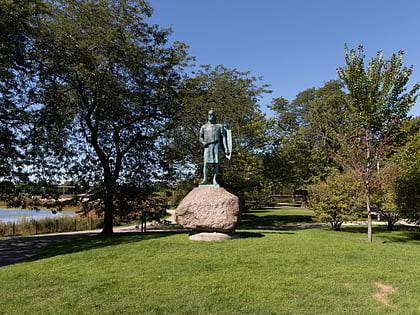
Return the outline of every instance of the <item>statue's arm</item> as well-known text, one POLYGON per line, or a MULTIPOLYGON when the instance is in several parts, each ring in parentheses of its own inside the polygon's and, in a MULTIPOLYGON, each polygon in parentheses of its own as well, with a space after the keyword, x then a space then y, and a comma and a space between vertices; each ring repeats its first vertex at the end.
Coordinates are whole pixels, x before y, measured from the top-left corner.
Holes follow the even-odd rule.
POLYGON ((199 137, 199 141, 205 146, 208 144, 204 141, 204 129, 202 126, 200 129, 199 137))

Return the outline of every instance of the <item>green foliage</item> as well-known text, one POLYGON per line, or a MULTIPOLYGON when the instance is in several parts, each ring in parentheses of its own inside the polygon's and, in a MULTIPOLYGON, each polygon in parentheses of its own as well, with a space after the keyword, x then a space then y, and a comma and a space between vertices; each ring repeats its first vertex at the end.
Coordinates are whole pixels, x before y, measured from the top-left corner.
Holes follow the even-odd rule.
POLYGON ((234 158, 230 161, 224 161, 222 171, 222 177, 220 181, 221 185, 240 198, 241 207, 243 211, 245 211, 265 206, 271 206, 273 202, 271 194, 271 183, 264 174, 263 163, 260 155, 250 153, 245 151, 237 150, 234 158))
POLYGON ((33 26, 33 22, 38 16, 42 6, 40 1, 14 0, 16 1, 1 1, 0 4, 0 178, 13 181, 19 180, 23 173, 23 169, 22 138, 24 134, 23 130, 27 121, 28 108, 30 104, 27 97, 31 90, 30 65, 31 60, 29 55, 31 46, 29 43, 36 30, 33 26))
POLYGON ((45 1, 48 9, 36 25, 41 31, 34 40, 34 71, 36 75, 37 90, 35 95, 38 105, 32 130, 32 162, 41 178, 53 178, 52 170, 62 170, 74 180, 91 184, 101 183, 104 188, 102 196, 105 210, 105 220, 104 233, 111 233, 117 183, 135 183, 140 186, 158 177, 159 148, 164 131, 171 128, 181 104, 175 101, 175 96, 180 87, 181 71, 187 60, 186 46, 181 43, 167 44, 170 30, 147 24, 146 20, 151 16, 152 8, 144 1, 119 0, 87 1, 64 0, 60 1, 45 1))
POLYGON ((34 220, 24 221, 17 223, 4 223, 0 222, 0 236, 4 237, 19 236, 53 233, 71 232, 74 231, 82 231, 96 229, 103 227, 103 218, 89 217, 73 218, 68 217, 52 218, 48 218, 40 220, 34 220))
POLYGON ((172 196, 170 200, 170 203, 171 207, 176 208, 185 196, 195 187, 196 187, 196 183, 192 180, 185 180, 174 185, 173 187, 172 196))
POLYGON ((309 189, 309 205, 315 212, 317 219, 322 222, 328 222, 334 230, 340 229, 342 223, 360 218, 361 213, 360 194, 360 183, 352 174, 348 173, 341 174, 337 173, 328 177, 325 182, 320 182, 311 186, 309 189))
POLYGON ((419 193, 420 181, 420 119, 418 118, 412 120, 408 127, 409 132, 406 133, 409 139, 404 146, 399 149, 396 155, 397 155, 396 163, 398 166, 398 175, 395 182, 395 201, 398 207, 397 212, 403 217, 413 222, 420 223, 420 211, 419 207, 420 203, 420 191, 419 193))
POLYGON ((377 185, 381 188, 376 187, 372 194, 371 203, 371 209, 380 215, 380 220, 385 221, 388 229, 391 230, 401 217, 398 211, 395 201, 395 191, 393 190, 394 182, 385 183, 387 185, 377 185))
POLYGON ((322 152, 313 146, 302 137, 298 135, 294 137, 283 139, 282 144, 277 147, 274 151, 267 153, 264 157, 264 172, 269 179, 281 187, 290 189, 294 192, 300 189, 306 189, 306 186, 316 181, 319 177, 324 178, 329 171, 325 164, 324 156, 322 152))
POLYGON ((370 216, 371 212, 372 177, 385 159, 393 153, 392 145, 400 135, 400 131, 407 118, 409 109, 414 105, 420 85, 416 83, 411 90, 407 92, 407 86, 409 78, 412 73, 412 67, 404 67, 402 61, 404 50, 392 55, 389 60, 385 60, 381 51, 378 52, 376 57, 371 59, 365 67, 365 57, 363 47, 359 46, 357 51, 353 49, 349 51, 346 46, 345 66, 337 69, 338 76, 343 80, 345 87, 349 90, 348 99, 349 114, 345 123, 348 127, 347 131, 341 138, 342 145, 336 159, 344 168, 352 170, 357 177, 363 182, 365 188, 366 208, 370 224, 368 232, 368 240, 372 241, 370 216))
POLYGON ((400 136, 394 140, 399 142, 392 145, 395 152, 387 159, 382 164, 380 168, 373 174, 371 182, 372 192, 371 204, 372 210, 379 213, 382 220, 386 220, 388 229, 393 229, 395 223, 402 218, 406 219, 415 217, 416 211, 412 212, 412 216, 410 211, 413 207, 398 201, 402 198, 413 205, 417 204, 418 193, 415 188, 418 183, 413 175, 418 171, 418 160, 420 159, 419 122, 418 118, 407 121, 399 132, 400 136), (413 185, 413 191, 404 192, 403 186, 408 187, 405 185, 413 185))
POLYGON ((331 150, 335 148, 337 140, 335 134, 341 130, 346 108, 345 95, 342 83, 336 80, 326 82, 321 88, 311 88, 297 94, 294 100, 290 102, 283 98, 274 98, 270 107, 275 112, 273 133, 279 138, 293 136, 299 133, 305 135, 308 141, 323 148, 331 150))
POLYGON ((407 84, 413 68, 404 67, 402 61, 404 51, 392 55, 391 59, 384 60, 382 52, 378 52, 376 58, 371 58, 369 62, 365 67, 364 60, 363 47, 359 46, 358 51, 353 50, 347 51, 345 56, 346 66, 338 68, 337 72, 349 91, 348 98, 348 105, 349 113, 344 123, 349 127, 341 139, 343 143, 340 162, 345 166, 354 170, 359 169, 364 177, 364 181, 368 180, 378 166, 392 151, 390 144, 397 143, 396 139, 408 118, 407 115, 410 108, 414 105, 420 85, 416 84, 411 90, 407 92, 407 84))
POLYGON ((408 219, 412 222, 419 224, 420 222, 420 169, 418 165, 417 167, 410 170, 405 176, 401 177, 397 180, 396 201, 399 208, 399 214, 403 217, 408 219))
POLYGON ((172 143, 169 144, 168 153, 174 161, 181 161, 189 167, 191 162, 196 167, 202 159, 202 148, 198 140, 199 128, 206 122, 208 110, 214 109, 217 115, 217 121, 232 129, 232 134, 234 138, 235 150, 243 150, 251 152, 262 148, 265 144, 265 120, 264 115, 260 110, 257 102, 263 93, 269 92, 266 85, 257 85, 258 78, 252 77, 249 72, 241 72, 228 69, 221 65, 214 67, 203 65, 195 72, 193 77, 189 78, 185 81, 181 97, 184 104, 183 112, 176 127, 171 130, 172 143))
POLYGON ((404 55, 403 49, 397 53, 392 55, 391 59, 385 60, 381 51, 378 52, 376 57, 371 59, 365 68, 365 58, 363 46, 359 46, 357 51, 353 49, 349 51, 346 46, 346 54, 345 56, 346 66, 337 69, 338 75, 344 82, 349 91, 349 104, 353 115, 352 120, 356 127, 371 132, 373 139, 381 141, 387 134, 388 138, 393 128, 398 128, 405 119, 409 110, 414 104, 417 97, 416 93, 420 86, 417 83, 411 90, 407 92, 407 86, 409 78, 412 73, 412 67, 407 67, 403 66, 402 59, 404 55))
POLYGON ((159 190, 163 189, 157 185, 144 186, 140 187, 130 184, 126 184, 124 185, 119 185, 118 188, 116 208, 116 213, 120 220, 123 220, 129 222, 137 221, 137 222, 141 221, 143 215, 147 222, 155 221, 159 221, 167 215, 167 210, 169 206, 168 198, 159 190))
POLYGON ((308 185, 326 177, 335 167, 332 159, 339 146, 338 135, 342 129, 346 105, 341 83, 337 81, 329 81, 322 87, 318 89, 312 88, 299 93, 291 103, 283 98, 274 99, 271 108, 275 113, 274 121, 271 128, 273 146, 265 155, 264 164, 266 176, 280 186, 294 190, 303 189, 308 185))
POLYGON ((220 177, 219 183, 233 193, 242 197, 242 202, 256 204, 266 198, 267 181, 262 172, 262 166, 259 160, 259 154, 267 144, 268 140, 266 132, 266 120, 257 103, 262 94, 269 92, 266 85, 257 84, 259 79, 251 76, 249 72, 242 72, 228 69, 221 65, 214 67, 204 65, 190 78, 186 80, 181 97, 184 106, 183 111, 176 127, 170 131, 171 140, 166 147, 165 157, 173 171, 172 179, 177 182, 190 178, 200 179, 203 160, 203 148, 198 139, 200 127, 205 123, 208 111, 214 109, 217 115, 217 121, 232 129, 233 143, 232 160, 222 159, 219 173, 220 177))

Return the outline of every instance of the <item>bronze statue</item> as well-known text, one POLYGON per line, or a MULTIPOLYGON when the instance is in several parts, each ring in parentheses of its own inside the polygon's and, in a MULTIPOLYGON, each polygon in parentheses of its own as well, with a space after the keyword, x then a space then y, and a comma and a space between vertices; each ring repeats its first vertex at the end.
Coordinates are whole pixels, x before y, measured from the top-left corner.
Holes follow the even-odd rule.
POLYGON ((220 157, 220 152, 223 151, 229 160, 231 156, 232 141, 231 138, 231 131, 225 128, 222 124, 218 124, 216 120, 216 114, 213 109, 208 112, 208 122, 200 128, 199 141, 204 145, 204 157, 203 180, 199 185, 207 185, 207 181, 209 166, 209 164, 213 164, 214 168, 212 186, 220 186, 217 182, 217 177, 219 169, 220 157))

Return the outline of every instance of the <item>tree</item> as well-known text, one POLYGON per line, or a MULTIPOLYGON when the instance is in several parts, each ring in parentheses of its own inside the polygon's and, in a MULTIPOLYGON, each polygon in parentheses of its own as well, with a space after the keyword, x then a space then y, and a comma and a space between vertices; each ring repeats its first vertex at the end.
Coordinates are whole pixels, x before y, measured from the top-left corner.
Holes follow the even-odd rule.
POLYGON ((203 154, 203 149, 198 139, 200 127, 206 122, 207 114, 210 109, 215 109, 218 122, 225 124, 232 130, 233 142, 233 149, 232 160, 223 159, 220 165, 220 185, 243 197, 251 185, 255 187, 260 180, 256 180, 257 173, 261 175, 262 171, 261 165, 255 161, 257 155, 261 153, 267 144, 266 121, 264 115, 259 108, 258 102, 263 93, 268 93, 267 86, 263 84, 258 84, 259 78, 252 77, 249 72, 241 72, 235 69, 228 69, 221 65, 213 67, 209 65, 202 65, 184 84, 181 100, 184 105, 182 114, 176 128, 172 129, 170 134, 172 141, 168 143, 165 155, 173 170, 171 179, 176 182, 181 182, 187 178, 198 180, 201 175, 203 154))
POLYGON ((92 183, 100 181, 100 194, 103 198, 104 226, 102 233, 109 234, 113 232, 113 220, 119 183, 131 182, 141 185, 151 180, 156 174, 156 164, 159 160, 159 150, 162 135, 172 124, 181 105, 173 100, 179 87, 181 70, 187 59, 186 46, 178 42, 169 47, 167 41, 170 31, 146 23, 146 19, 152 15, 152 9, 147 2, 139 0, 108 0, 92 1, 60 0, 46 2, 48 11, 37 26, 42 30, 34 42, 38 90, 38 107, 34 134, 43 137, 43 143, 50 144, 52 149, 67 164, 58 166, 84 177, 84 181, 92 183))
POLYGON ((303 135, 296 135, 289 138, 284 138, 281 143, 272 152, 266 152, 264 158, 264 172, 269 179, 278 187, 295 192, 299 190, 306 190, 306 186, 316 181, 322 172, 322 160, 318 154, 321 153, 301 136, 303 135))
POLYGON ((0 171, 1 177, 11 180, 20 173, 18 163, 22 157, 21 152, 21 142, 27 118, 26 112, 28 104, 27 100, 25 96, 30 92, 30 81, 28 78, 30 70, 29 53, 31 47, 30 44, 31 39, 36 30, 33 25, 42 10, 42 6, 39 1, 18 0, 14 1, 2 1, 0 4, 0 141, 0 171))
POLYGON ((415 193, 415 188, 410 192, 404 193, 399 189, 401 181, 416 185, 415 180, 411 181, 410 172, 416 169, 416 164, 419 159, 419 134, 420 128, 419 119, 410 119, 405 121, 398 133, 398 137, 394 138, 391 146, 394 153, 387 158, 381 163, 381 167, 372 175, 371 182, 371 209, 380 215, 381 220, 385 221, 389 230, 392 230, 395 224, 402 218, 410 219, 410 207, 401 207, 397 201, 401 197, 411 200, 415 205, 418 197, 415 193))
POLYGON ((381 220, 386 222, 387 229, 391 231, 400 218, 395 201, 395 182, 397 178, 400 167, 395 162, 392 157, 384 162, 381 168, 372 176, 371 183, 371 209, 378 214, 381 220))
POLYGON ((272 149, 266 152, 264 165, 267 176, 281 186, 294 190, 306 189, 306 186, 326 177, 335 167, 332 157, 339 147, 337 135, 342 128, 343 113, 345 113, 345 100, 340 81, 330 81, 325 83, 323 87, 317 89, 311 88, 299 93, 291 103, 283 98, 274 98, 270 108, 276 113, 271 128, 273 143, 272 149))
POLYGON ((309 205, 315 212, 317 218, 321 221, 327 221, 333 230, 339 230, 342 224, 347 221, 351 221, 360 217, 360 211, 361 207, 359 202, 360 190, 360 185, 357 179, 350 173, 336 173, 331 175, 324 181, 322 181, 309 187, 309 205))
POLYGON ((417 164, 417 167, 412 169, 407 175, 398 179, 397 183, 396 198, 396 202, 399 207, 399 214, 403 217, 416 224, 420 223, 420 182, 420 168, 417 164))
POLYGON ((398 133, 402 123, 407 119, 408 111, 415 102, 417 95, 416 93, 420 86, 417 84, 407 92, 407 84, 412 71, 412 67, 404 67, 402 61, 404 50, 392 55, 391 59, 385 60, 381 51, 378 52, 376 58, 371 58, 366 67, 363 47, 359 46, 358 50, 350 50, 346 47, 345 61, 346 65, 337 69, 338 77, 342 79, 348 91, 348 101, 349 115, 346 124, 348 129, 342 138, 341 152, 337 157, 342 165, 355 171, 363 181, 366 200, 366 209, 368 217, 368 241, 372 242, 371 197, 371 182, 372 176, 380 167, 381 162, 393 152, 390 147, 398 133))
POLYGON ((420 223, 420 143, 420 118, 418 118, 411 120, 411 127, 408 134, 414 134, 404 147, 400 148, 397 154, 398 174, 395 187, 395 202, 397 206, 397 211, 400 216, 407 219, 412 222, 418 224, 420 223))

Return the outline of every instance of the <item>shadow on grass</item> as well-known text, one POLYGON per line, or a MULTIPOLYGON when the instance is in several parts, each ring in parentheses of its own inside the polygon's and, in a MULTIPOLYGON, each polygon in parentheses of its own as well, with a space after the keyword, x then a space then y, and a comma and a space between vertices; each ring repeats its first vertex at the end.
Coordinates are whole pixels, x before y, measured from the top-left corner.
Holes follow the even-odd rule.
POLYGON ((112 235, 91 234, 66 238, 56 241, 45 246, 40 249, 35 256, 31 257, 29 261, 39 260, 56 256, 85 251, 100 248, 130 243, 165 237, 178 232, 154 232, 152 233, 116 233, 112 235))
POLYGON ((238 234, 241 236, 239 237, 243 239, 246 238, 261 238, 265 236, 264 234, 255 232, 248 232, 240 231, 238 234))
POLYGON ((294 224, 313 223, 312 216, 306 215, 273 215, 259 216, 254 214, 248 213, 244 213, 241 218, 240 225, 243 226, 266 226, 281 225, 294 224))
MULTIPOLYGON (((393 230, 389 230, 384 226, 373 226, 372 231, 374 239, 376 237, 381 239, 383 243, 404 243, 416 241, 420 241, 420 227, 410 226, 396 225, 393 230)), ((368 231, 367 226, 363 225, 364 226, 346 226, 342 227, 340 231, 343 232, 352 233, 367 234, 368 231)))

